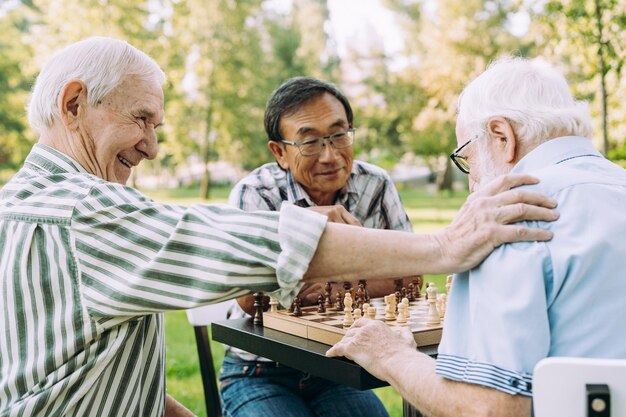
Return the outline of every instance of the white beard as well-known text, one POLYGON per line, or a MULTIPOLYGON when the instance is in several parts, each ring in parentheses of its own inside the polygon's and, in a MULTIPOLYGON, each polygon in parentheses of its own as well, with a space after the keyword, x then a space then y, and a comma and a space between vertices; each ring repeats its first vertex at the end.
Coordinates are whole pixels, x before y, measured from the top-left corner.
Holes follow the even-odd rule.
POLYGON ((479 155, 478 167, 480 172, 480 181, 474 184, 474 191, 478 191, 483 186, 498 177, 506 174, 510 171, 504 167, 497 168, 495 163, 488 148, 480 143, 478 147, 479 155))

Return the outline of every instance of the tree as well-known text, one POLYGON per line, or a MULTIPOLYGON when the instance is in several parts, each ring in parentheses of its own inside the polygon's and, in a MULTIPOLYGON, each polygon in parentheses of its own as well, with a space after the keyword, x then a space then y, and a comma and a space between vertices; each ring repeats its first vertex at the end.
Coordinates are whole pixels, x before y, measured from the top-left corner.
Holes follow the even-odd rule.
POLYGON ((541 7, 542 3, 530 3, 529 11, 534 15, 536 23, 530 35, 543 55, 552 61, 562 63, 568 71, 575 92, 579 97, 593 101, 592 113, 599 122, 602 139, 601 148, 604 154, 619 148, 620 142, 611 140, 611 136, 619 138, 623 147, 624 141, 626 116, 624 115, 623 106, 626 95, 621 88, 626 82, 622 69, 626 58, 626 38, 624 38, 624 26, 626 26, 626 2, 615 0, 550 0, 541 7))

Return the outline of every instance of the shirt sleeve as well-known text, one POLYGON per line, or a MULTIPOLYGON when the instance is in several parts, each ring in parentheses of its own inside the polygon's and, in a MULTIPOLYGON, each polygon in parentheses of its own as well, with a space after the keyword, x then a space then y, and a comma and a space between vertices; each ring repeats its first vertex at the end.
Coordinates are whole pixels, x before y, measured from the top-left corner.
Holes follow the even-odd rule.
POLYGON ((388 229, 406 231, 412 232, 412 225, 407 214, 395 185, 389 176, 385 174, 385 190, 382 201, 381 214, 385 216, 388 224, 388 229))
POLYGON ((198 204, 188 207, 156 203, 133 189, 115 184, 106 183, 93 187, 88 197, 79 203, 74 210, 71 227, 83 292, 84 302, 92 315, 112 316, 146 314, 171 309, 187 309, 203 304, 219 302, 255 291, 271 291, 280 288, 279 297, 288 299, 293 297, 314 253, 326 223, 326 217, 313 212, 289 205, 277 212, 260 211, 249 213, 224 205, 206 205, 198 204))
POLYGON ((469 272, 459 274, 454 277, 447 305, 444 332, 438 351, 437 373, 448 378, 469 383, 479 384, 513 394, 532 395, 532 373, 536 363, 548 355, 550 344, 550 332, 546 296, 546 289, 553 275, 553 271, 548 248, 545 243, 523 242, 504 245, 495 250, 482 264, 469 272))

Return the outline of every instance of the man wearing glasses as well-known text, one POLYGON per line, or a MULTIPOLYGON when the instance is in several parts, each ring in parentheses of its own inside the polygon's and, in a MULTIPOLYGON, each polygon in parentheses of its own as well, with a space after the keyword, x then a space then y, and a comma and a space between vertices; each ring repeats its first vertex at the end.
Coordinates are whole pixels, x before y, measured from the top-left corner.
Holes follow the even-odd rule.
MULTIPOLYGON (((284 82, 270 97, 265 111, 265 129, 269 139, 268 146, 277 161, 259 167, 234 187, 230 195, 230 204, 247 211, 262 210, 278 211, 284 202, 307 208, 327 215, 330 221, 373 228, 413 231, 395 187, 389 176, 383 169, 367 163, 353 160, 355 132, 351 105, 345 96, 332 84, 309 77, 295 77, 284 82)), ((221 373, 222 395, 225 410, 229 416, 387 416, 386 410, 372 391, 361 391, 341 385, 289 368, 229 346, 221 373)), ((394 280, 368 282, 368 293, 374 298, 395 292, 394 280)), ((299 295, 305 305, 313 305, 324 291, 323 284, 304 285, 299 295)), ((252 295, 238 299, 243 309, 236 305, 230 312, 230 318, 242 318, 245 313, 254 314, 252 295)))
POLYGON ((563 76, 545 63, 518 58, 499 60, 466 87, 460 98, 456 130, 459 148, 450 155, 458 168, 468 175, 471 189, 476 190, 498 175, 523 172, 540 178, 540 183, 526 188, 544 193, 558 201, 560 216, 554 223, 532 222, 526 224, 553 231, 554 239, 549 242, 514 243, 501 245, 478 266, 455 276, 448 300, 445 327, 436 362, 416 350, 410 335, 393 335, 384 325, 367 319, 358 320, 344 338, 328 352, 329 356, 345 356, 358 362, 376 376, 391 383, 401 395, 429 416, 531 416, 533 368, 542 358, 556 356, 626 359, 626 307, 624 303, 626 242, 626 170, 606 160, 591 144, 592 125, 586 104, 575 101, 563 76))

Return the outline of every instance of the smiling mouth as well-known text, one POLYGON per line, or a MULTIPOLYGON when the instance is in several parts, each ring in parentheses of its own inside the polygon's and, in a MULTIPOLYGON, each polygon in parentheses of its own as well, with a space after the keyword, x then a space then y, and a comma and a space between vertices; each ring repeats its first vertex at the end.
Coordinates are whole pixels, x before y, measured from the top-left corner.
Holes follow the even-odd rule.
POLYGON ((132 169, 133 165, 127 160, 124 158, 120 156, 118 156, 118 160, 123 164, 127 166, 128 168, 132 169))

